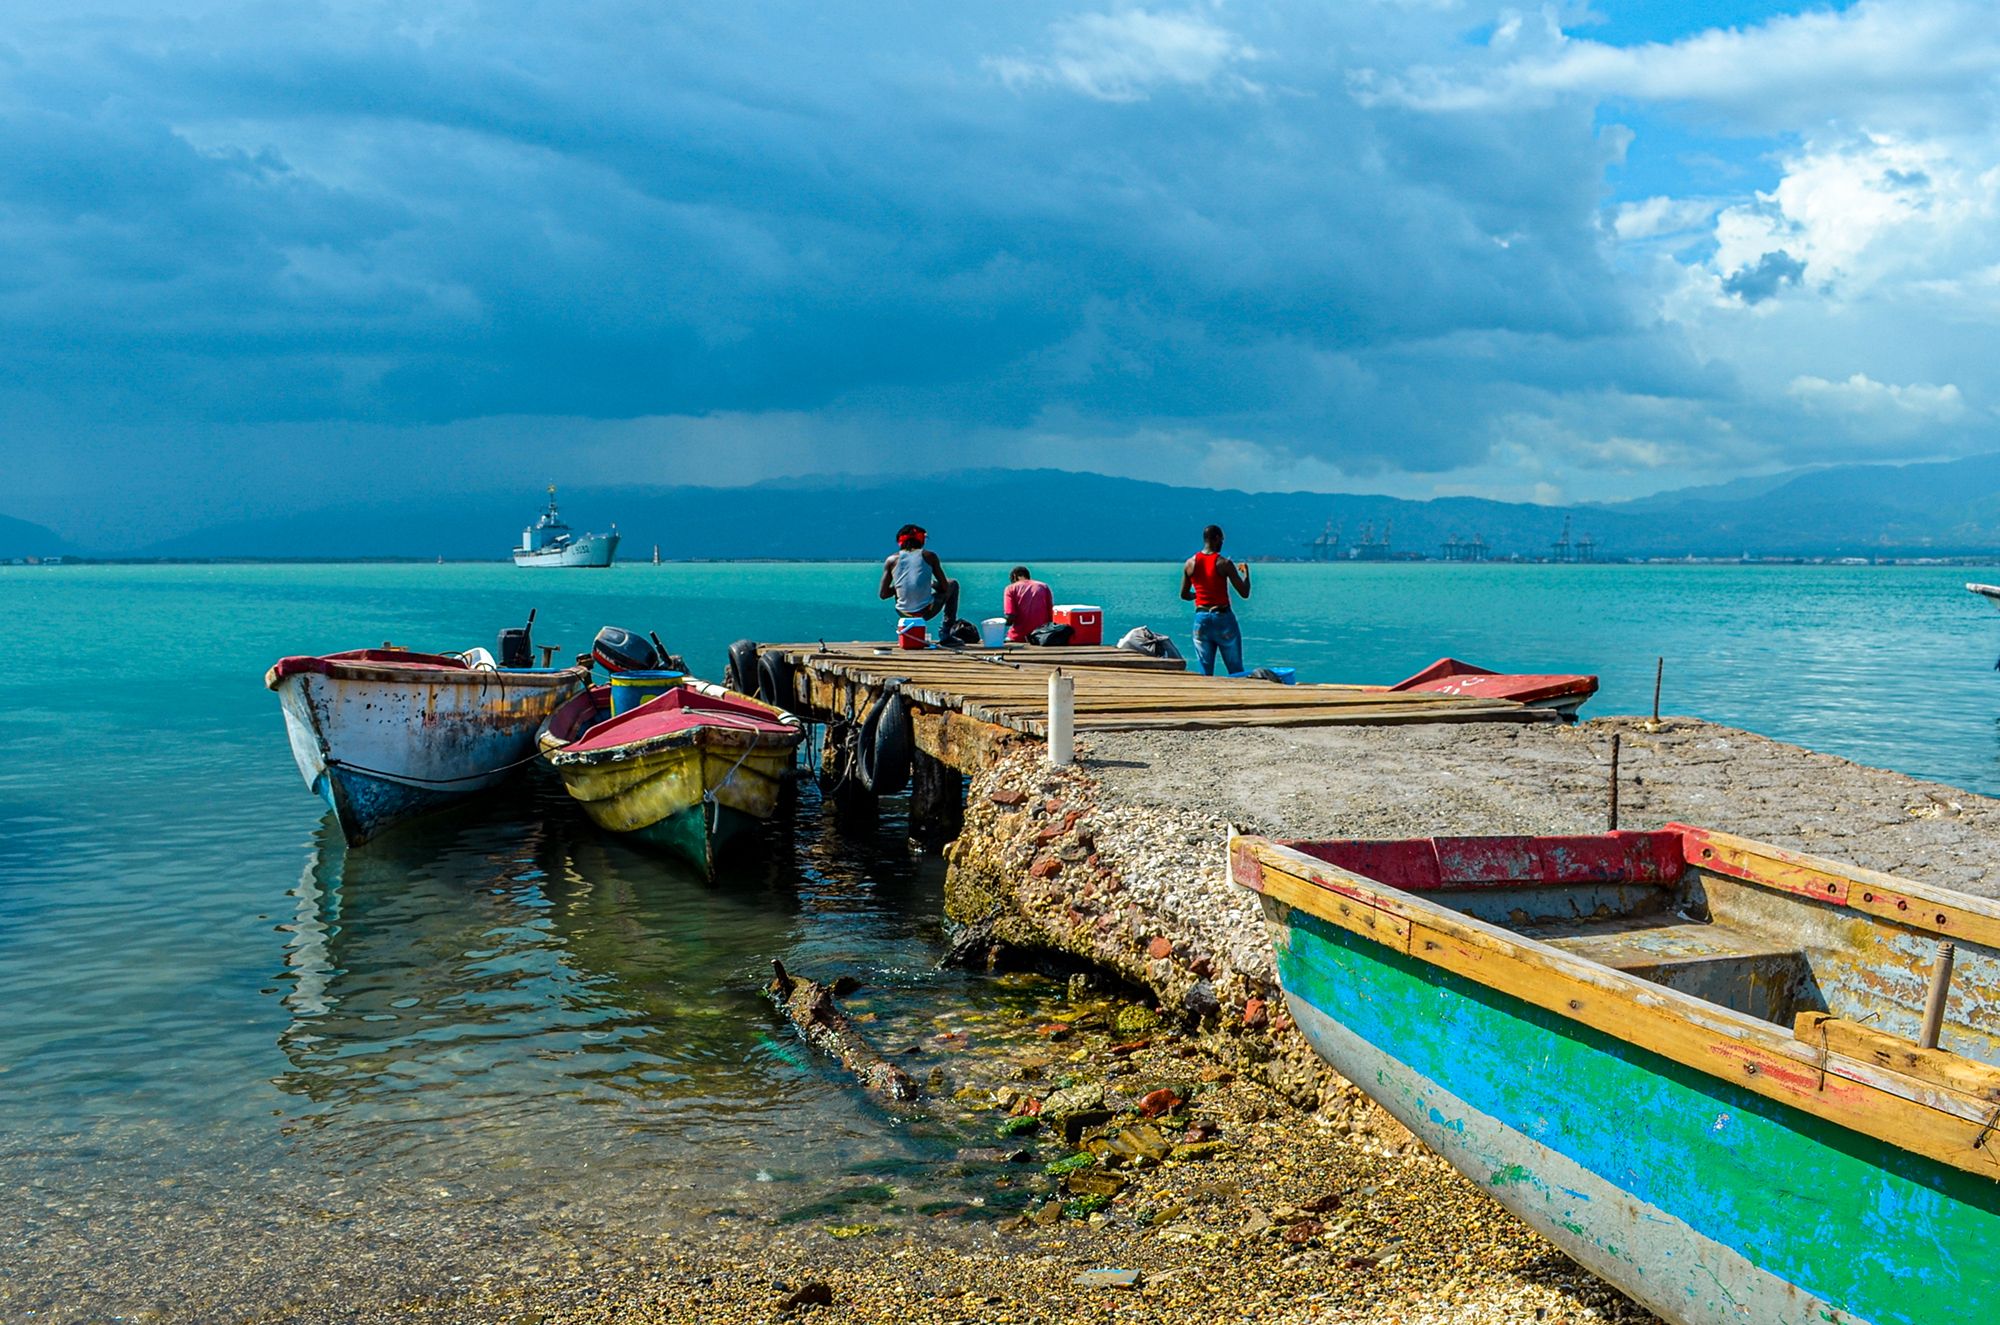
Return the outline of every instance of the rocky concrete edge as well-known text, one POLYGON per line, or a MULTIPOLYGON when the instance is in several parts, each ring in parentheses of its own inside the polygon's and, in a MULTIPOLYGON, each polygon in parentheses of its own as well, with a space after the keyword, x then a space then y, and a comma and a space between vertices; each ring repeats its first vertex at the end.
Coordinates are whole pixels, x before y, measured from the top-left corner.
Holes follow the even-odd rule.
POLYGON ((1286 1016, 1255 896, 1228 884, 1225 857, 1229 823, 1191 810, 1135 806, 1107 796, 1102 780, 1079 768, 1055 769, 1037 748, 1010 751, 971 772, 962 833, 947 849, 946 910, 955 922, 986 925, 1000 943, 1089 963, 1151 994, 1163 1016, 1176 1021, 1216 1061, 1267 1085, 1299 1108, 1314 1110, 1355 1102, 1339 1077, 1317 1057, 1286 1016))

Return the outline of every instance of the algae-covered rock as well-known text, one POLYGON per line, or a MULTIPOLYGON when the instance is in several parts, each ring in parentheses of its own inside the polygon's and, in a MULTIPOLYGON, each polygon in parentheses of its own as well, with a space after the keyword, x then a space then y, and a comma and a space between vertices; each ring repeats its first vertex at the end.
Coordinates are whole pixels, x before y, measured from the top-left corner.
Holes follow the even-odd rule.
POLYGON ((1105 1093, 1102 1082, 1087 1082, 1055 1091, 1044 1098, 1041 1112, 1043 1116, 1057 1121, 1067 1115, 1103 1108, 1105 1093))
POLYGON ((1094 1169, 1084 1169, 1064 1175, 1061 1181, 1064 1191, 1073 1196, 1110 1198, 1116 1196, 1126 1185, 1127 1179, 1121 1175, 1094 1169))
POLYGON ((1107 1168, 1125 1167, 1142 1168, 1160 1163, 1174 1151, 1175 1143, 1157 1128, 1149 1124, 1141 1123, 1122 1128, 1105 1139, 1101 1161, 1107 1168))
POLYGON ((1142 1004, 1133 1003, 1122 1006, 1114 1015, 1111 1027, 1119 1039, 1129 1041, 1149 1034, 1159 1026, 1160 1018, 1154 1010, 1142 1004))

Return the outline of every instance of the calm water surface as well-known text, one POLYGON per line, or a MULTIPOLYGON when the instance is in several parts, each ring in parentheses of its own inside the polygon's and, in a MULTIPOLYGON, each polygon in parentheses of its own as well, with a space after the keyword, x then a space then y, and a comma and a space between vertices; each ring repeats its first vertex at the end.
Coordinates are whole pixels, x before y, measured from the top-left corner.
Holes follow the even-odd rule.
MULTIPOLYGON (((712 888, 589 829, 555 786, 529 777, 474 810, 441 816, 349 852, 295 772, 262 670, 277 656, 391 641, 429 649, 481 644, 538 607, 537 639, 579 651, 601 623, 654 629, 702 670, 716 671, 730 640, 885 637, 872 565, 675 566, 548 574, 498 566, 0 568, 0 614, 10 633, 0 685, 0 1190, 0 1319, 51 1305, 60 1319, 156 1305, 186 1319, 240 1315, 272 1296, 255 1266, 277 1266, 292 1296, 337 1291, 342 1272, 381 1283, 418 1256, 390 1242, 490 1246, 521 1265, 523 1230, 578 1228, 645 1238, 725 1210, 800 1219, 898 1218, 967 1199, 1007 1205, 987 1177, 935 1161, 978 1139, 944 1119, 899 1119, 877 1110, 801 1054, 758 990, 772 956, 806 972, 855 971, 876 987, 855 1001, 887 1044, 924 1044, 943 1025, 1005 1042, 1046 988, 937 974, 941 867, 911 851, 893 814, 869 832, 829 826, 808 794, 761 864, 712 888)), ((1650 704, 1654 657, 1667 657, 1666 707, 1987 792, 2000 791, 2000 616, 1963 591, 1964 570, 1911 568, 1417 567, 1262 566, 1244 621, 1250 663, 1295 664, 1305 680, 1392 681, 1447 653, 1503 669, 1597 671, 1605 684, 1590 713, 1641 712, 1650 704)), ((1187 640, 1173 566, 1038 566, 1062 600, 1100 603, 1114 632, 1142 622, 1187 640)), ((1004 566, 957 566, 974 617, 998 604, 1004 566)))

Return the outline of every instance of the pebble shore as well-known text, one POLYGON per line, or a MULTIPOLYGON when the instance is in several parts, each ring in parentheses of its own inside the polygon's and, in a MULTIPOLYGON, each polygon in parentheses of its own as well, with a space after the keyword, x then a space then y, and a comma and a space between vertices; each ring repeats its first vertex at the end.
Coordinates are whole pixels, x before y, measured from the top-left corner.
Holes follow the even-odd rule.
MULTIPOLYGON (((557 1282, 486 1287, 477 1293, 399 1306, 379 1318, 582 1325, 793 1320, 1002 1323, 1187 1321, 1330 1322, 1649 1322, 1652 1318, 1543 1243, 1345 1086, 1309 1117, 1265 1086, 1216 1065, 1210 1048, 1165 1026, 1148 1005, 1080 993, 1068 1019, 1040 1027, 1045 1049, 967 1057, 952 1103, 988 1114, 996 1142, 976 1157, 998 1165, 994 1180, 1035 1191, 1024 1211, 996 1221, 939 1211, 925 1228, 904 1222, 800 1227, 721 1221, 686 1239, 634 1250, 630 1260, 557 1282)), ((287 1317, 327 1321, 377 1318, 366 1313, 287 1317)))

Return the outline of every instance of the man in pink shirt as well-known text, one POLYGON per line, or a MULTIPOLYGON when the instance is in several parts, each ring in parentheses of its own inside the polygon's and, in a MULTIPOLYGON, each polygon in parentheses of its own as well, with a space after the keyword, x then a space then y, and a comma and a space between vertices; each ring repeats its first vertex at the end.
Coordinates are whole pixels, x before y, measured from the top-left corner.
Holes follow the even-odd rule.
POLYGON ((1003 613, 1009 625, 1006 639, 1016 642, 1026 641, 1034 630, 1050 623, 1054 617, 1052 591, 1047 584, 1033 579, 1028 568, 1018 565, 1011 571, 1010 582, 1003 595, 1003 613))

